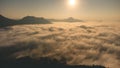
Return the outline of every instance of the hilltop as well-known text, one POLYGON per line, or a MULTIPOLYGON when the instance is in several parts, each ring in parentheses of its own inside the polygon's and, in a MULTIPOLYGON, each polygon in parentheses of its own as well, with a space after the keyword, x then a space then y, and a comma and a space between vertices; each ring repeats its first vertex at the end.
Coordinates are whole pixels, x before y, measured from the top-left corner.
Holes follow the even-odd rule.
POLYGON ((10 26, 15 25, 28 24, 50 24, 51 22, 46 19, 42 17, 38 18, 39 17, 29 16, 23 17, 23 18, 18 20, 10 19, 1 15, 0 16, 0 27, 10 26))

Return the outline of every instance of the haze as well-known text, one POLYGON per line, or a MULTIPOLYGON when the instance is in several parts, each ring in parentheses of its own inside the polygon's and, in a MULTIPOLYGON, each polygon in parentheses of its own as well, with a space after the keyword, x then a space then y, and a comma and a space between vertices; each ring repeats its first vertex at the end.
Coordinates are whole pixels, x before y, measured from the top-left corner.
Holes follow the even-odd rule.
POLYGON ((112 19, 119 20, 120 18, 120 7, 119 9, 120 4, 120 0, 75 0, 75 4, 73 3, 70 4, 75 6, 70 6, 69 1, 67 0, 1 0, 0 3, 0 14, 1 14, 10 18, 21 18, 28 15, 31 16, 41 17, 50 18, 62 18, 73 17, 81 19, 108 19, 106 20, 112 19))
POLYGON ((120 25, 120 0, 0 0, 0 68, 120 68, 120 25))

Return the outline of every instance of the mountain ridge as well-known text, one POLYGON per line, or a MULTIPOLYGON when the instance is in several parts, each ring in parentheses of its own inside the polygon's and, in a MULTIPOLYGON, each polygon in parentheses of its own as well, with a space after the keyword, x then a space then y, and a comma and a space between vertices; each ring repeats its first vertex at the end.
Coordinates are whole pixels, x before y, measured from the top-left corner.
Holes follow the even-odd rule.
POLYGON ((83 20, 72 18, 74 17, 69 17, 65 19, 48 19, 49 21, 56 22, 85 22, 83 20))
POLYGON ((26 16, 21 19, 18 20, 10 19, 1 15, 0 16, 0 27, 11 26, 16 25, 29 24, 51 24, 51 22, 46 19, 42 17, 38 18, 33 16, 26 16))

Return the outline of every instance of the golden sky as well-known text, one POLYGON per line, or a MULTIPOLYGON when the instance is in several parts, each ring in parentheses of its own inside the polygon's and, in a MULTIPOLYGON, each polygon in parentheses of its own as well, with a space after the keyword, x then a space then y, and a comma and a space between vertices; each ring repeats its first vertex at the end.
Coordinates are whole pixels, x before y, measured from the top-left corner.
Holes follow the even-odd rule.
POLYGON ((38 17, 53 18, 58 18, 56 19, 62 18, 73 17, 81 19, 120 19, 120 0, 1 0, 0 3, 0 14, 1 14, 8 17, 13 18, 20 18, 26 16, 34 16, 38 17))

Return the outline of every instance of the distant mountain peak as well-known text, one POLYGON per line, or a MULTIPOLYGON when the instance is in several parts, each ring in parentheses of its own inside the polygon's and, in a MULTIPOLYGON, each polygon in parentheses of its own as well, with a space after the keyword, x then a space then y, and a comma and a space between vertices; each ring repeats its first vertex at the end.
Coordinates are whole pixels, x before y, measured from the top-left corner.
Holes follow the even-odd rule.
POLYGON ((56 22, 85 22, 82 20, 71 17, 67 17, 69 18, 61 19, 48 19, 49 21, 56 22))
POLYGON ((67 18, 67 20, 76 20, 72 17, 68 17, 70 18, 67 18))
POLYGON ((76 19, 72 17, 70 17, 64 20, 67 22, 84 22, 82 20, 76 19))
POLYGON ((22 18, 25 20, 26 19, 38 19, 45 20, 45 18, 41 17, 37 17, 31 16, 27 16, 22 18))
POLYGON ((27 17, 23 17, 23 19, 33 19, 37 17, 32 16, 25 16, 27 17))

